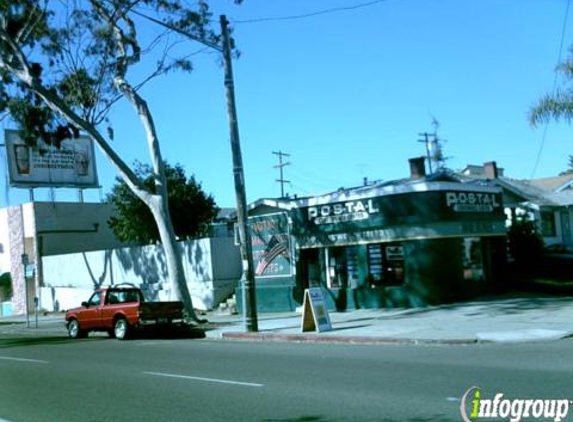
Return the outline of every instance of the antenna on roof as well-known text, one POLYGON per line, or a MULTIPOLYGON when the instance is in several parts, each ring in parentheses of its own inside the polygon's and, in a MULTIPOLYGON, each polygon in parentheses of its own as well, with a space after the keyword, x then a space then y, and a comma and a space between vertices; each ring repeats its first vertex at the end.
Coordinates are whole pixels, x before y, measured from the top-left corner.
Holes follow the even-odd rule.
POLYGON ((434 128, 434 133, 423 132, 418 135, 424 138, 417 141, 425 144, 426 152, 426 159, 428 163, 429 171, 429 175, 439 171, 443 171, 445 168, 445 163, 447 159, 443 154, 442 143, 447 141, 438 137, 437 132, 440 126, 439 121, 430 113, 432 120, 432 125, 434 128))

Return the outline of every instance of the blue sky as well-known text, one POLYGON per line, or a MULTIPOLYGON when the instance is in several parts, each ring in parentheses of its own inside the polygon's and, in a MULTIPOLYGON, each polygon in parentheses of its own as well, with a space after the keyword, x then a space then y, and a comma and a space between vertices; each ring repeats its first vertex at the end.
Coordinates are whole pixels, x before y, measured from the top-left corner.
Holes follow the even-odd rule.
MULTIPOLYGON (((284 178, 293 182, 285 188, 289 194, 310 195, 361 184, 364 176, 371 180, 390 180, 408 176, 408 158, 424 155, 424 146, 418 142, 420 132, 433 131, 432 115, 440 122, 438 135, 445 140, 444 147, 448 167, 454 169, 495 160, 508 176, 520 179, 554 176, 567 168, 569 155, 573 153, 573 128, 565 124, 550 123, 542 146, 543 128, 532 128, 527 121, 527 112, 536 99, 553 87, 568 0, 387 0, 365 7, 299 19, 251 22, 255 19, 294 16, 370 2, 357 0, 247 0, 239 7, 226 0, 213 0, 214 19, 224 12, 232 23, 241 57, 234 62, 236 95, 248 200, 280 196, 276 155, 271 152, 281 150, 290 155, 284 178)), ((189 174, 194 174, 220 206, 233 206, 235 201, 222 66, 216 53, 205 51, 194 56, 194 73, 174 74, 154 81, 142 91, 151 105, 160 135, 164 157, 171 163, 180 162, 189 174)), ((144 134, 129 105, 119 105, 111 115, 116 135, 114 145, 127 161, 148 161, 144 134)), ((86 191, 85 200, 97 201, 110 190, 116 173, 113 169, 101 154, 97 165, 102 189, 86 191)), ((0 183, 0 206, 28 201, 28 192, 6 187, 6 182, 0 183)), ((564 32, 563 59, 573 43, 573 9, 564 32)), ((75 190, 56 189, 56 200, 77 200, 75 190)), ((36 200, 49 200, 49 191, 37 189, 36 200)), ((201 46, 189 43, 189 53, 201 50, 201 46)), ((4 151, 0 152, 4 171, 4 151)))

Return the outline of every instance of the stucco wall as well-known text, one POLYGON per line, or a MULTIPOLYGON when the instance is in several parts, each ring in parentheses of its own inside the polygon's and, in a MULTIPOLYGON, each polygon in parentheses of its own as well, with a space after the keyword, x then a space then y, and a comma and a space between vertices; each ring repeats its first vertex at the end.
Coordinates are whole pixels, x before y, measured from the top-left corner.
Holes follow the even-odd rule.
MULTIPOLYGON (((43 258, 43 286, 40 297, 41 308, 47 310, 62 310, 77 306, 82 300, 86 300, 95 287, 128 283, 141 286, 149 300, 173 300, 167 278, 167 271, 163 251, 160 246, 148 246, 50 256, 43 258)), ((214 239, 203 239, 181 243, 184 268, 189 288, 195 308, 202 310, 211 309, 232 294, 240 277, 241 268, 238 247, 234 246, 232 238, 218 238, 214 239)))

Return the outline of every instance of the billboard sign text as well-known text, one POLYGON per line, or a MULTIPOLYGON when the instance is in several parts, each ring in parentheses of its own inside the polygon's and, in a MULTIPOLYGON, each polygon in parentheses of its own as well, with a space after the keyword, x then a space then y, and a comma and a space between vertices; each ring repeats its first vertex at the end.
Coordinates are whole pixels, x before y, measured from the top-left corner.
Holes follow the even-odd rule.
POLYGON ((59 148, 38 141, 38 145, 34 147, 26 145, 15 130, 5 130, 5 142, 10 180, 10 185, 18 187, 72 187, 83 188, 98 187, 98 182, 93 143, 87 136, 81 136, 76 139, 64 140, 59 148))

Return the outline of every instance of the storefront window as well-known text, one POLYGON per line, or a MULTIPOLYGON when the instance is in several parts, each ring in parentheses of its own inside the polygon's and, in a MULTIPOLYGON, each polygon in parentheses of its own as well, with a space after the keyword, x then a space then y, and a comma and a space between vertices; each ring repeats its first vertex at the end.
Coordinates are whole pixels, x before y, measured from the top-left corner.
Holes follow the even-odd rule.
POLYGON ((383 258, 382 245, 378 244, 368 245, 368 253, 369 273, 370 285, 382 285, 383 277, 383 258))
POLYGON ((369 279, 372 286, 384 286, 401 285, 404 280, 404 257, 402 244, 394 243, 392 244, 373 244, 368 246, 369 279))
POLYGON ((327 249, 327 285, 330 288, 355 288, 359 285, 357 250, 356 246, 350 246, 348 247, 337 247, 327 249))
POLYGON ((483 261, 482 244, 481 239, 476 237, 463 238, 463 276, 464 280, 476 281, 480 281, 484 280, 484 272, 483 261))
POLYGON ((348 283, 351 288, 357 288, 359 284, 358 271, 358 267, 357 248, 353 246, 347 247, 346 251, 347 259, 348 283))
POLYGON ((352 266, 350 248, 344 247, 336 247, 326 249, 327 265, 327 284, 329 288, 345 288, 348 286, 349 274, 352 266))
POLYGON ((385 250, 386 254, 386 278, 387 284, 397 285, 401 285, 404 280, 404 258, 403 247, 397 244, 395 245, 390 245, 386 246, 385 250))

